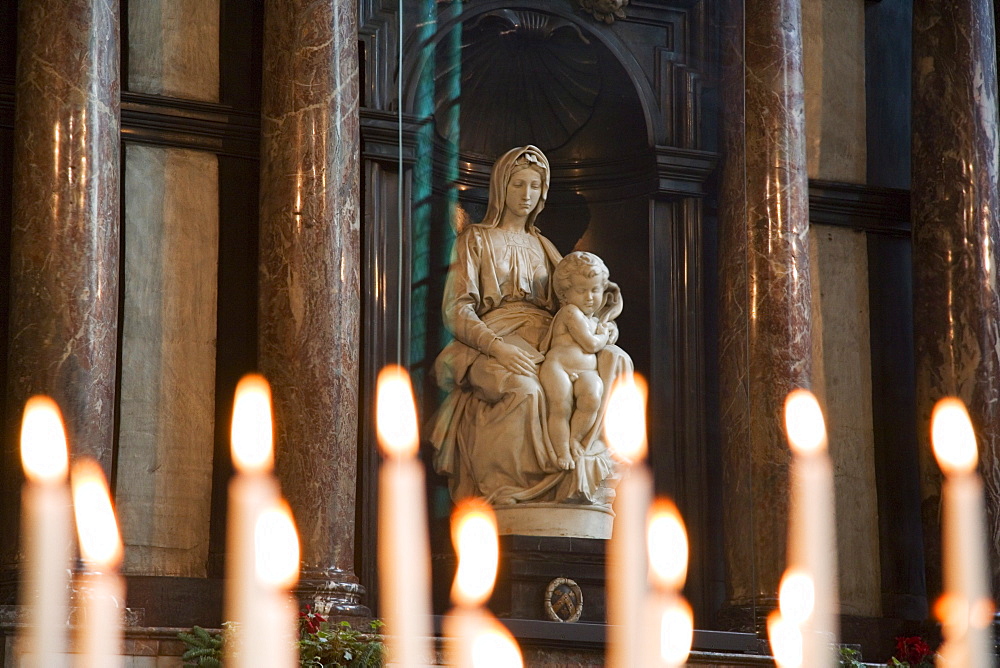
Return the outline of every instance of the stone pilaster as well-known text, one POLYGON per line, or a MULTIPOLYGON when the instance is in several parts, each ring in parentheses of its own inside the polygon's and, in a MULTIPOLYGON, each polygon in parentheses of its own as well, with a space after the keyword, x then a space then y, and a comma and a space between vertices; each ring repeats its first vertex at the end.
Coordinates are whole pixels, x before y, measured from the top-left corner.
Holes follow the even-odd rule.
MULTIPOLYGON (((126 546, 123 569, 127 574, 204 577, 207 572, 214 439, 219 238, 219 184, 217 156, 205 152, 130 144, 126 146, 124 288, 118 472, 116 490, 120 523, 126 546)), ((130 0, 129 5, 128 83, 131 92, 217 102, 219 98, 219 4, 217 0, 130 0)))
POLYGON ((745 0, 743 11, 745 34, 741 34, 738 19, 725 38, 727 138, 721 240, 721 388, 728 585, 726 625, 750 629, 775 604, 777 586, 784 568, 787 521, 789 455, 782 427, 784 397, 792 388, 809 385, 811 348, 808 230, 808 184, 806 165, 800 4, 798 0, 745 0))
POLYGON ((367 614, 359 601, 363 592, 353 571, 357 453, 360 293, 358 60, 356 3, 352 0, 268 0, 265 6, 261 164, 259 361, 273 388, 277 441, 276 468, 299 528, 303 562, 301 596, 342 614, 367 614))
POLYGON ((989 542, 996 590, 1000 551, 1000 301, 997 282, 998 226, 997 91, 995 30, 991 0, 929 0, 913 4, 912 196, 916 389, 921 461, 921 486, 929 597, 940 591, 940 476, 929 447, 929 417, 935 401, 946 395, 958 396, 968 405, 979 438, 980 468, 985 481, 989 510, 989 542))

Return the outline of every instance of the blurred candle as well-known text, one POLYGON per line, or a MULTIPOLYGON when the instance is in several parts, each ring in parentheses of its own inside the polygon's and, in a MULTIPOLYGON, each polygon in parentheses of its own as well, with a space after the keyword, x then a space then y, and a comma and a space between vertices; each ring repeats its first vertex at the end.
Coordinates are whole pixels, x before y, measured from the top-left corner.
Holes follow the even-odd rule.
POLYGON ((419 444, 416 411, 409 376, 400 366, 390 366, 382 370, 378 376, 376 399, 376 419, 378 440, 385 458, 380 470, 379 493, 379 568, 382 610, 387 624, 386 639, 389 663, 404 668, 433 664, 430 592, 429 544, 425 504, 424 471, 416 457, 419 444))
POLYGON ((35 396, 26 403, 22 424, 20 444, 22 462, 26 478, 22 494, 23 577, 20 601, 27 609, 27 625, 20 630, 21 665, 27 668, 46 668, 65 665, 66 640, 71 542, 70 518, 71 506, 67 484, 68 458, 67 444, 60 411, 54 400, 44 396, 35 396))
POLYGON ((454 606, 444 620, 444 634, 452 641, 452 659, 449 664, 462 668, 488 668, 504 666, 519 668, 522 664, 520 652, 515 641, 484 606, 492 594, 499 558, 499 551, 496 520, 492 508, 481 499, 468 499, 460 502, 453 515, 452 524, 452 539, 459 559, 451 595, 454 606), (495 661, 500 655, 506 657, 504 664, 495 661), (494 652, 487 652, 484 648, 494 648, 494 652))
POLYGON ((647 391, 645 381, 636 374, 618 380, 612 388, 605 417, 605 434, 608 446, 621 462, 624 470, 614 503, 615 518, 613 534, 609 549, 606 580, 609 631, 608 664, 611 668, 634 668, 640 665, 640 658, 643 653, 643 625, 640 618, 647 591, 647 553, 645 547, 645 525, 647 512, 652 499, 652 477, 644 461, 647 449, 645 410, 647 391))
POLYGON ((124 665, 122 654, 122 632, 125 598, 124 582, 118 573, 123 554, 123 548, 104 473, 99 464, 91 458, 80 458, 73 466, 71 480, 78 537, 84 569, 79 578, 79 589, 82 599, 82 614, 80 622, 80 656, 76 664, 83 668, 111 668, 124 665))
POLYGON ((939 608, 943 628, 944 644, 939 655, 938 665, 959 668, 975 668, 993 665, 992 638, 993 604, 989 594, 985 530, 983 484, 976 472, 978 456, 975 434, 965 405, 957 398, 944 398, 935 405, 931 422, 931 437, 934 454, 945 477, 942 488, 943 571, 945 596, 939 608))
POLYGON ((807 390, 797 389, 788 394, 785 403, 785 423, 788 439, 793 455, 790 471, 788 569, 804 572, 815 582, 814 613, 801 625, 804 659, 804 665, 817 668, 833 667, 839 663, 835 647, 838 629, 837 618, 837 576, 834 481, 832 464, 827 451, 827 439, 823 415, 815 396, 807 390))
POLYGON ((790 569, 785 572, 779 587, 779 610, 774 611, 768 616, 767 627, 771 650, 778 668, 801 668, 808 665, 804 660, 804 644, 803 629, 813 615, 815 606, 815 588, 811 576, 803 571, 790 569))
POLYGON ((252 654, 243 648, 245 629, 261 622, 254 617, 264 614, 259 604, 261 593, 256 576, 255 534, 257 519, 262 510, 280 498, 278 483, 272 474, 274 458, 271 395, 268 383, 261 375, 251 374, 242 378, 236 388, 231 433, 232 458, 236 473, 230 483, 227 525, 225 609, 225 618, 236 623, 226 650, 227 664, 239 668, 253 668, 260 665, 252 654))
POLYGON ((647 666, 659 668, 676 668, 684 665, 690 653, 693 637, 693 612, 681 593, 686 577, 689 555, 687 535, 683 520, 676 506, 668 500, 658 499, 650 509, 646 532, 649 569, 649 579, 653 587, 647 596, 645 623, 649 626, 645 634, 646 641, 653 645, 643 653, 647 666))
POLYGON ((293 668, 299 665, 297 640, 298 632, 298 604, 290 592, 298 582, 300 562, 300 547, 297 533, 290 509, 284 500, 276 500, 265 506, 257 515, 254 532, 256 590, 260 593, 254 603, 258 613, 250 616, 244 629, 242 654, 251 659, 254 665, 272 668, 293 668))

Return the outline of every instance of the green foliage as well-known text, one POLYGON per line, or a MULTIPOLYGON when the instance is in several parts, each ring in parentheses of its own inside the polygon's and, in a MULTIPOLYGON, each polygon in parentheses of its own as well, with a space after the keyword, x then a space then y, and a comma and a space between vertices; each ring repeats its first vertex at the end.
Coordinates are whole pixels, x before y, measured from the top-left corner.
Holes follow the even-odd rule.
POLYGON ((305 632, 299 640, 300 654, 300 665, 304 668, 381 668, 383 664, 384 646, 376 634, 381 625, 380 621, 372 622, 372 634, 364 634, 357 631, 346 621, 333 626, 324 620, 314 632, 305 632))
POLYGON ((181 657, 186 668, 222 668, 223 644, 222 634, 209 632, 198 626, 194 626, 190 632, 179 632, 177 637, 185 643, 187 649, 181 657))
POLYGON ((862 660, 862 653, 858 650, 847 647, 840 647, 840 657, 839 666, 842 668, 864 668, 865 666, 862 660))
MULTIPOLYGON (((382 668, 384 664, 384 645, 379 634, 382 622, 375 620, 370 623, 370 633, 357 632, 347 621, 332 625, 322 616, 308 609, 300 615, 298 644, 301 668, 382 668)), ((178 632, 178 638, 184 642, 187 649, 181 657, 186 668, 222 668, 226 637, 231 635, 233 624, 227 621, 225 633, 212 633, 196 626, 189 632, 178 632)))

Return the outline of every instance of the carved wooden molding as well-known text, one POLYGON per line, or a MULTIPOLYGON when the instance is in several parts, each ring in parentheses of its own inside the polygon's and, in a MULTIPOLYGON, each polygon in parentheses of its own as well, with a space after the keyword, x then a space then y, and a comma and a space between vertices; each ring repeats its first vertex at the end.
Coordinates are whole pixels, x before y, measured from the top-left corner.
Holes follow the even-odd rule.
POLYGON ((911 233, 910 206, 910 194, 908 190, 897 189, 819 180, 809 180, 809 215, 812 223, 846 227, 872 233, 903 237, 909 237, 911 233))
POLYGON ((596 20, 601 21, 607 24, 612 24, 616 18, 621 19, 627 18, 623 8, 629 4, 629 0, 575 0, 576 6, 580 9, 591 14, 596 20))

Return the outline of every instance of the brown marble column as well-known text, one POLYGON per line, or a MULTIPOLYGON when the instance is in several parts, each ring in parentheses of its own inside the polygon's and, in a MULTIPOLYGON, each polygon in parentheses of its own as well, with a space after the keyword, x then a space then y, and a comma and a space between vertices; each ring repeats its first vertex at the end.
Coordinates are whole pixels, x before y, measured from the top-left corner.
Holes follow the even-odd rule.
POLYGON ((302 596, 344 614, 367 614, 359 600, 364 591, 353 572, 357 454, 360 301, 358 56, 356 3, 352 0, 267 0, 265 18, 261 166, 260 295, 260 364, 273 386, 277 435, 277 470, 300 530, 303 563, 302 596))
POLYGON ((18 51, 15 118, 15 142, 11 246, 10 358, 7 391, 11 435, 16 433, 26 397, 36 393, 51 393, 62 408, 73 453, 93 455, 110 471, 113 443, 119 282, 119 101, 120 97, 118 0, 25 0, 19 3, 18 51))
POLYGON ((785 396, 792 388, 809 385, 811 352, 810 293, 808 249, 808 187, 806 167, 800 0, 745 0, 745 35, 740 32, 739 13, 731 12, 736 24, 728 29, 724 45, 726 61, 726 152, 721 239, 721 391, 725 502, 725 532, 728 578, 727 604, 722 623, 734 628, 752 629, 776 603, 777 586, 785 563, 789 455, 783 432, 782 409, 785 396))
POLYGON ((940 475, 929 450, 929 418, 934 402, 946 395, 956 395, 967 403, 979 437, 980 467, 987 488, 994 590, 997 590, 1000 561, 1000 308, 997 280, 999 234, 996 216, 1000 208, 998 193, 996 44, 991 0, 926 0, 914 4, 913 23, 912 192, 916 391, 922 479, 922 492, 929 596, 940 591, 939 509, 940 475))

